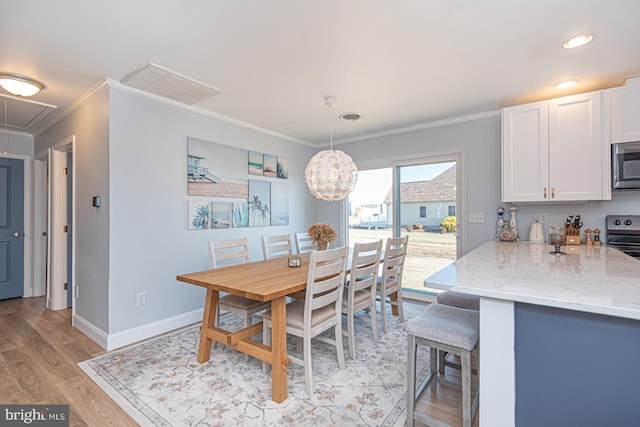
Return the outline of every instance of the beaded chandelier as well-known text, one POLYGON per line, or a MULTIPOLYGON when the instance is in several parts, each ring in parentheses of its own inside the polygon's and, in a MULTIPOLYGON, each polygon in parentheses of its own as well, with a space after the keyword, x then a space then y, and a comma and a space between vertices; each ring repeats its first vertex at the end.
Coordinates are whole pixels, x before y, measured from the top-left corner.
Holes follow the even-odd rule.
MULTIPOLYGON (((330 150, 323 150, 312 157, 307 166, 305 172, 305 179, 311 193, 317 198, 329 201, 335 201, 344 199, 354 188, 357 178, 357 168, 350 156, 342 151, 332 149, 332 119, 331 121, 331 143, 330 150)), ((338 101, 335 97, 330 96, 325 99, 326 104, 332 109, 338 101)))

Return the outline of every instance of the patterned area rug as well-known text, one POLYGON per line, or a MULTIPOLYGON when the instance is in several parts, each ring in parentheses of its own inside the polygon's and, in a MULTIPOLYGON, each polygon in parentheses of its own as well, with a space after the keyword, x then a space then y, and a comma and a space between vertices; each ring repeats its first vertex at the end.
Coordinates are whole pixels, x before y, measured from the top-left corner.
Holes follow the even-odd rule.
MULTIPOLYGON (((212 350, 210 361, 201 365, 196 361, 200 326, 193 326, 80 363, 80 367, 142 426, 402 426, 406 421, 406 361, 407 341, 405 327, 392 315, 388 334, 381 334, 378 345, 373 343, 369 319, 356 319, 356 361, 349 358, 345 324, 343 321, 345 358, 345 370, 339 370, 334 347, 314 341, 312 358, 315 394, 311 398, 304 392, 304 369, 292 363, 288 368, 288 399, 279 405, 271 400, 271 375, 262 373, 261 362, 253 358, 247 361, 242 353, 220 346, 212 350)), ((426 375, 428 364, 428 352, 418 354, 418 371, 422 378, 426 375)), ((239 328, 242 321, 239 316, 227 315, 222 320, 229 329, 239 328)), ((409 319, 419 313, 421 306, 405 302, 405 318, 409 319)), ((290 339, 287 351, 296 355, 294 341, 290 339)))

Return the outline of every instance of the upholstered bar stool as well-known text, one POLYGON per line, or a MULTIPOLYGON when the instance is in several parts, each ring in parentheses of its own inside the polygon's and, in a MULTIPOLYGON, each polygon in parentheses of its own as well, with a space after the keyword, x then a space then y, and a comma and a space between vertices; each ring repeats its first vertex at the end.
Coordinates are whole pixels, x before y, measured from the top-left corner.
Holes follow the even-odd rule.
MULTIPOLYGON (((437 303, 473 310, 479 310, 480 300, 479 296, 449 290, 439 293, 436 299, 437 303)), ((461 368, 460 364, 447 359, 447 352, 442 351, 438 351, 438 362, 439 372, 444 375, 446 366, 448 366, 460 370, 461 368)), ((472 373, 477 373, 474 369, 472 373)))
POLYGON ((427 306, 421 314, 406 322, 408 338, 407 391, 407 427, 413 427, 416 420, 428 425, 446 426, 443 422, 427 414, 415 410, 417 403, 430 384, 431 392, 436 392, 438 382, 452 383, 455 387, 461 385, 438 375, 437 368, 437 351, 444 351, 457 355, 461 359, 463 426, 470 427, 477 412, 478 404, 479 388, 472 396, 472 379, 471 354, 478 345, 479 335, 479 311, 462 308, 436 303, 427 306), (428 375, 420 385, 416 388, 416 358, 418 346, 428 346, 430 350, 430 367, 428 375))

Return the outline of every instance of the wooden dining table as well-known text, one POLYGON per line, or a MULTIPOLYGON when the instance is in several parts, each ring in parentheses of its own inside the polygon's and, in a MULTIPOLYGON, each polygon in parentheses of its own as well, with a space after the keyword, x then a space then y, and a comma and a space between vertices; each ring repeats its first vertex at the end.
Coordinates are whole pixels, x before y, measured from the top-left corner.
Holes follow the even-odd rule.
POLYGON ((272 365, 272 400, 281 404, 287 397, 287 382, 286 369, 290 362, 286 352, 286 296, 306 289, 310 254, 301 254, 301 267, 289 267, 287 257, 234 265, 176 276, 178 281, 207 288, 197 360, 200 364, 209 361, 213 341, 219 342, 272 365), (259 301, 271 301, 272 320, 271 347, 250 339, 263 331, 263 322, 257 323, 237 331, 228 331, 214 325, 220 291, 259 301))

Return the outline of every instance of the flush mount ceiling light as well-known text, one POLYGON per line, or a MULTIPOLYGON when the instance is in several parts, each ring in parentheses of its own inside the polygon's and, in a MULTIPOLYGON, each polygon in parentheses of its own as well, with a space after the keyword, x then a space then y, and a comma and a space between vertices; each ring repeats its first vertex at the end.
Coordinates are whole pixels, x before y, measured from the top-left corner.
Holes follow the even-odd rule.
POLYGON ((0 72, 0 86, 10 93, 16 96, 27 97, 35 95, 44 88, 43 84, 35 80, 25 76, 11 73, 4 73, 0 72))
POLYGON ((569 79, 571 80, 566 80, 558 83, 554 85, 554 88, 559 89, 565 89, 571 87, 575 85, 580 81, 576 79, 569 79))
POLYGON ((567 49, 577 48, 578 47, 583 46, 587 44, 593 40, 593 35, 589 34, 585 34, 570 39, 565 42, 564 41, 563 47, 567 49))
MULTIPOLYGON (((307 166, 305 172, 305 179, 310 191, 315 197, 323 200, 332 201, 342 200, 351 192, 355 185, 357 178, 357 167, 349 155, 341 151, 332 149, 332 125, 333 115, 331 115, 330 125, 331 131, 330 142, 331 140, 330 150, 323 150, 312 157, 307 166)), ((332 96, 325 97, 326 104, 331 108, 335 106, 338 99, 332 96)))

